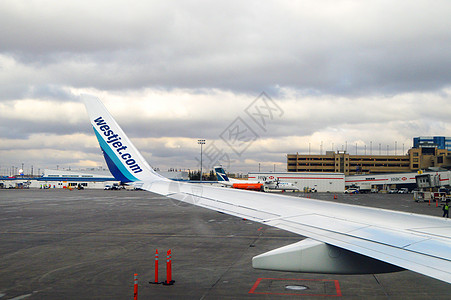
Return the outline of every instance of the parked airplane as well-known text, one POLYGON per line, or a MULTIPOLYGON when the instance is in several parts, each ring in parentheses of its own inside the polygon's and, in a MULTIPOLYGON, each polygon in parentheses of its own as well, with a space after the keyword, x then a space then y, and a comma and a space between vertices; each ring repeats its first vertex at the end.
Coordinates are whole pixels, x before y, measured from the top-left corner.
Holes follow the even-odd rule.
POLYGON ((259 181, 239 180, 231 178, 228 177, 225 171, 222 166, 215 166, 214 169, 219 183, 223 184, 223 185, 238 189, 251 190, 263 190, 263 187, 264 183, 259 181))
POLYGON ((408 269, 446 282, 451 283, 451 221, 442 218, 310 199, 224 188, 172 181, 156 173, 133 145, 99 99, 91 96, 82 96, 88 111, 93 128, 110 170, 117 180, 128 182, 142 189, 174 199, 279 228, 304 236, 309 237, 294 244, 282 247, 257 256, 251 260, 254 268, 284 271, 345 274, 371 274, 397 271, 408 269))
POLYGON ((284 191, 289 190, 295 191, 300 189, 293 184, 288 182, 281 182, 278 178, 274 180, 263 180, 259 181, 245 180, 239 180, 228 177, 223 167, 221 166, 215 166, 214 169, 219 183, 223 184, 223 185, 238 189, 267 191, 272 190, 280 190, 284 191))

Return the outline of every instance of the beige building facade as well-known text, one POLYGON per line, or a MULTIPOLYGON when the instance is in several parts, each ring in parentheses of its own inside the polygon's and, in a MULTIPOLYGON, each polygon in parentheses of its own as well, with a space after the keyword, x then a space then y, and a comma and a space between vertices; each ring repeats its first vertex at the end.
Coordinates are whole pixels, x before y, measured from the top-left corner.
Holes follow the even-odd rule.
POLYGON ((406 155, 351 155, 345 151, 327 151, 325 155, 291 154, 287 154, 287 172, 324 172, 343 173, 346 175, 371 174, 413 172, 426 169, 433 167, 447 168, 451 168, 451 151, 434 147, 411 148, 406 155))

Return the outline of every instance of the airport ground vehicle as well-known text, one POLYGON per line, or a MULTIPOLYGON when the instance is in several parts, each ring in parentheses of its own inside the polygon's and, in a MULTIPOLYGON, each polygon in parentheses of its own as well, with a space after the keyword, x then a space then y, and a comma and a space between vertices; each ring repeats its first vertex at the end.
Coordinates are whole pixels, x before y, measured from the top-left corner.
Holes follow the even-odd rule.
POLYGON ((359 189, 355 188, 349 188, 343 192, 346 194, 355 194, 359 193, 359 189))
POLYGON ((108 185, 110 184, 105 185, 104 190, 119 190, 124 189, 124 186, 120 185, 116 183, 112 184, 114 185, 108 185))

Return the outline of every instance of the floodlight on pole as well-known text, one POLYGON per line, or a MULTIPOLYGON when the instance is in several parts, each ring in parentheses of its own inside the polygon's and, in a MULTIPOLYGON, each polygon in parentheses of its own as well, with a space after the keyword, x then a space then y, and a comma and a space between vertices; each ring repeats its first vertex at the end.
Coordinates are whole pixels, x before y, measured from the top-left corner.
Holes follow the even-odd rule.
POLYGON ((198 144, 200 144, 201 148, 201 152, 200 167, 200 182, 202 182, 202 153, 203 145, 205 144, 206 140, 204 139, 198 139, 198 144))

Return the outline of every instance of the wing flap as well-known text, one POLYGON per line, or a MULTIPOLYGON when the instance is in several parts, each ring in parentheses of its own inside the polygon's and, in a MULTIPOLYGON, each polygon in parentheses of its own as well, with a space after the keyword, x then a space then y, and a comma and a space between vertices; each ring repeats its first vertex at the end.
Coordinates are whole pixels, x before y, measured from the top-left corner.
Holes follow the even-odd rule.
POLYGON ((451 261, 451 256, 449 244, 444 243, 440 241, 432 239, 428 239, 408 246, 404 248, 407 250, 412 251, 442 258, 451 261))
MULTIPOLYGON (((317 240, 367 256, 396 265, 403 268, 408 269, 451 283, 451 261, 445 257, 443 252, 446 248, 449 253, 450 245, 449 240, 435 240, 431 238, 425 239, 418 243, 421 247, 414 248, 414 245, 410 245, 411 249, 404 247, 398 247, 391 244, 386 240, 382 243, 372 239, 364 238, 350 234, 345 234, 340 232, 312 226, 309 224, 296 223, 291 221, 279 220, 275 223, 269 224, 275 227, 300 234, 317 240)), ((381 229, 378 233, 382 234, 386 233, 390 235, 390 240, 396 240, 396 233, 381 229)), ((405 232, 399 235, 401 240, 405 239, 405 232)))
POLYGON ((283 218, 279 218, 287 224, 276 223, 277 221, 267 222, 268 224, 276 227, 285 226, 289 226, 293 230, 300 226, 306 226, 310 228, 317 228, 329 232, 339 233, 343 238, 348 237, 370 241, 375 243, 382 244, 397 248, 403 248, 407 250, 422 253, 426 255, 438 257, 451 261, 451 254, 449 250, 449 239, 443 239, 439 237, 432 237, 423 233, 408 231, 404 231, 391 228, 385 228, 372 225, 329 217, 316 214, 292 217, 283 218))

